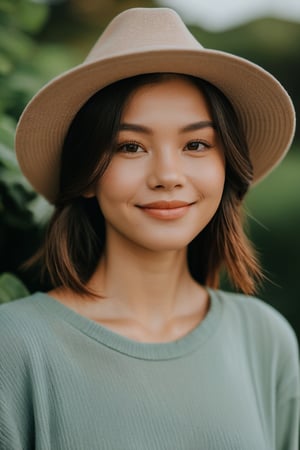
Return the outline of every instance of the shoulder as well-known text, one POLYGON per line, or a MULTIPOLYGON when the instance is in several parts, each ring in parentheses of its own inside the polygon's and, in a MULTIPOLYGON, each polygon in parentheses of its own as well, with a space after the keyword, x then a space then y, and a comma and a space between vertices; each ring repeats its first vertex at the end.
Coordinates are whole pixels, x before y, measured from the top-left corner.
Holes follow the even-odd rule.
POLYGON ((0 305, 0 355, 1 361, 7 361, 11 358, 20 358, 34 347, 35 343, 39 343, 47 333, 47 320, 41 309, 38 305, 43 300, 37 292, 31 296, 0 305))
POLYGON ((266 380, 266 384, 275 383, 279 398, 284 399, 300 397, 299 352, 297 338, 295 333, 288 321, 276 310, 271 306, 260 299, 239 294, 229 293, 221 291, 215 291, 217 296, 223 307, 222 324, 222 330, 225 335, 229 334, 240 348, 241 354, 247 357, 251 370, 254 375, 255 379, 266 380))
POLYGON ((25 328, 30 328, 31 325, 36 323, 36 319, 41 316, 41 315, 37 307, 37 303, 39 300, 39 294, 37 293, 27 297, 9 302, 4 304, 0 305, 0 331, 2 337, 4 337, 3 333, 8 332, 10 329, 12 333, 17 329, 18 330, 25 328))
POLYGON ((215 291, 223 305, 223 319, 237 329, 240 329, 245 337, 260 346, 262 352, 271 349, 285 356, 290 355, 293 359, 298 359, 298 346, 296 334, 289 323, 286 318, 273 307, 260 299, 250 296, 235 293, 220 291, 215 291))

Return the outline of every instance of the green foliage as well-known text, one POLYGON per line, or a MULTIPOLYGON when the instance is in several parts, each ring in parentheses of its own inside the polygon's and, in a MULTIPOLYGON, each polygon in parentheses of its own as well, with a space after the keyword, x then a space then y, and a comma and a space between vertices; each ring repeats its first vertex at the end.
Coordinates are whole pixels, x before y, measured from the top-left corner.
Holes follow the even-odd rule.
POLYGON ((45 23, 48 15, 48 7, 44 4, 36 4, 26 0, 16 0, 13 2, 0 0, 0 113, 10 112, 16 119, 20 110, 29 99, 36 89, 40 86, 41 82, 37 71, 33 69, 34 54, 36 49, 35 39, 27 33, 37 33, 45 23))
POLYGON ((28 296, 29 292, 25 285, 21 282, 19 278, 18 278, 12 274, 8 273, 3 273, 0 277, 0 303, 4 303, 23 297, 28 296))
POLYGON ((0 152, 0 209, 1 225, 17 227, 20 229, 27 226, 31 218, 30 213, 26 207, 28 201, 33 199, 35 194, 32 191, 27 181, 21 174, 17 163, 16 158, 11 146, 13 135, 12 121, 6 116, 2 116, 0 119, 0 129, 1 133, 0 152))
MULTIPOLYGON (((49 6, 41 3, 35 3, 29 0, 0 0, 0 256, 0 271, 11 271, 18 275, 22 275, 18 268, 19 264, 30 255, 37 244, 32 244, 42 233, 44 224, 52 209, 45 200, 36 194, 20 171, 14 151, 14 137, 16 124, 21 112, 29 100, 46 81, 74 64, 74 54, 61 45, 46 44, 39 42, 38 36, 47 22, 49 14, 49 6)), ((14 298, 15 294, 24 294, 26 289, 19 288, 23 285, 17 279, 7 275, 1 278, 0 300, 14 298), (6 292, 5 283, 8 283, 6 292)))

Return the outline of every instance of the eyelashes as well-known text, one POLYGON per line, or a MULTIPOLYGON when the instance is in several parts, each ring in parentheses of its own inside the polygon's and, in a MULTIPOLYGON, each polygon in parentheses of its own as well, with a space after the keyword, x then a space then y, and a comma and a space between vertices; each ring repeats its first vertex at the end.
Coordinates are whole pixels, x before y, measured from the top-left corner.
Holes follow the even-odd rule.
MULTIPOLYGON (((117 152, 119 152, 129 154, 135 154, 147 151, 144 146, 139 143, 135 141, 127 141, 117 145, 117 152)), ((198 153, 200 153, 212 147, 212 145, 207 142, 203 140, 190 140, 183 148, 183 150, 198 153)))
POLYGON ((127 153, 140 153, 141 151, 145 151, 145 150, 142 145, 135 141, 128 141, 117 145, 117 150, 118 152, 127 153))
POLYGON ((191 151, 200 152, 212 147, 210 144, 205 141, 201 140, 192 140, 187 143, 185 147, 188 151, 191 151))

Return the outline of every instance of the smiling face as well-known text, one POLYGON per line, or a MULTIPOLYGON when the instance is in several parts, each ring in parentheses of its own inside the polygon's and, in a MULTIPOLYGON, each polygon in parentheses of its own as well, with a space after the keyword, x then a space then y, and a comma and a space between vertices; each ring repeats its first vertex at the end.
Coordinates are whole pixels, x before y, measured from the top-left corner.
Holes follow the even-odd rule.
POLYGON ((117 150, 104 174, 88 195, 96 195, 106 222, 106 241, 108 246, 113 238, 129 245, 134 245, 154 251, 177 250, 185 248, 193 239, 209 222, 218 208, 222 195, 225 178, 225 162, 223 150, 213 125, 209 109, 204 97, 197 87, 185 79, 179 77, 140 87, 131 95, 123 111, 120 128, 117 138, 117 150))

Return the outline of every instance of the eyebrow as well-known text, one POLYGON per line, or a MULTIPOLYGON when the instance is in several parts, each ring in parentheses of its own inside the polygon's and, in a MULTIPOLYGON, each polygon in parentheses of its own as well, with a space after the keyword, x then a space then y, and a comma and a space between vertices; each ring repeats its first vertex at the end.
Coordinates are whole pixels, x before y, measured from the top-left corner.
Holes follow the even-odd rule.
POLYGON ((213 122, 211 121, 201 121, 187 125, 180 130, 181 132, 185 132, 197 130, 205 128, 210 127, 215 129, 215 126, 213 122))
MULTIPOLYGON (((131 123, 121 123, 119 129, 119 131, 133 131, 145 134, 152 134, 153 132, 151 128, 142 125, 131 123)), ((180 133, 181 133, 198 130, 209 127, 211 127, 215 129, 215 124, 211 121, 201 121, 193 123, 187 125, 180 129, 180 133)))

